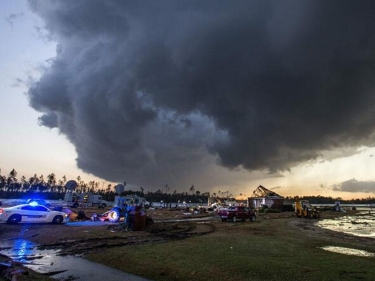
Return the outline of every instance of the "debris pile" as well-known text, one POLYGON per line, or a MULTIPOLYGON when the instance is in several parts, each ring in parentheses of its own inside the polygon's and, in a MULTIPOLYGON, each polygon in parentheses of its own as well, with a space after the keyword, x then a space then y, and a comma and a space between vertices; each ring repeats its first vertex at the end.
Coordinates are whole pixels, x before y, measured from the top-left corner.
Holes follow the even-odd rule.
POLYGON ((7 280, 16 281, 20 280, 20 276, 24 275, 28 275, 29 273, 23 269, 17 267, 16 264, 11 261, 9 262, 0 262, 0 276, 4 277, 6 281, 7 280))

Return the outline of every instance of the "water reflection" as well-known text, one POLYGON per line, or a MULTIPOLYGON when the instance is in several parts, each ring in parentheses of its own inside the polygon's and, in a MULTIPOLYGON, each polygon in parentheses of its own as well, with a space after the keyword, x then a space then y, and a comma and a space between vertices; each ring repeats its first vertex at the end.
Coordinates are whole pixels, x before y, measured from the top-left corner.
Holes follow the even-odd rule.
POLYGON ((147 279, 133 275, 99 264, 74 256, 58 256, 58 250, 38 250, 36 244, 26 239, 15 239, 13 240, 1 241, 0 253, 9 257, 15 261, 22 262, 27 267, 39 273, 50 273, 52 272, 57 273, 51 277, 58 280, 71 279, 72 276, 81 280, 100 281, 104 280, 119 281, 147 281, 147 279))
POLYGON ((12 246, 11 247, 11 256, 13 260, 16 260, 22 262, 26 262, 27 258, 34 255, 34 251, 35 243, 32 242, 27 240, 21 239, 15 239, 12 246))
POLYGON ((317 222, 316 226, 327 229, 348 234, 363 237, 375 238, 375 213, 364 212, 356 215, 351 215, 345 216, 329 219, 323 219, 317 222))
MULTIPOLYGON (((361 213, 328 219, 323 219, 315 223, 316 226, 334 231, 349 234, 355 236, 362 237, 375 238, 375 214, 368 212, 361 212, 361 213)), ((363 257, 375 257, 375 253, 357 249, 343 247, 331 246, 326 246, 321 248, 321 249, 332 252, 348 255, 363 257)))
POLYGON ((332 252, 348 255, 358 256, 363 257, 375 257, 375 254, 362 250, 355 249, 342 247, 330 246, 326 246, 321 248, 321 249, 326 250, 332 252))

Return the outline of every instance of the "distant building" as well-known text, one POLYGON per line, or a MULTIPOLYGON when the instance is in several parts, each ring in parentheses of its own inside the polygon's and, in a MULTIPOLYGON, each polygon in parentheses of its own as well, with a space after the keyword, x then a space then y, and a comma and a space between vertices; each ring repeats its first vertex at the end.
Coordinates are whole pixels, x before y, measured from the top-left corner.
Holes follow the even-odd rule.
POLYGON ((281 196, 273 191, 269 190, 261 185, 259 185, 253 192, 253 193, 248 199, 248 206, 250 207, 259 208, 265 205, 269 208, 276 209, 282 209, 283 207, 284 201, 284 197, 281 196))
POLYGON ((234 198, 230 198, 224 197, 226 198, 220 197, 209 197, 208 200, 208 206, 237 206, 240 204, 234 198))

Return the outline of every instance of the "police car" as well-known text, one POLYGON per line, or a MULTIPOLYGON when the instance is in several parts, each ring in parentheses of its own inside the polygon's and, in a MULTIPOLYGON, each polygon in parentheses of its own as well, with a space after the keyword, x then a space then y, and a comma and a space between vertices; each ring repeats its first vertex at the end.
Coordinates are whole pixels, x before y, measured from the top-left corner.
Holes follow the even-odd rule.
POLYGON ((52 223, 56 224, 65 223, 67 219, 67 213, 51 210, 43 205, 33 204, 22 204, 20 205, 4 208, 0 208, 0 222, 14 223, 52 223))

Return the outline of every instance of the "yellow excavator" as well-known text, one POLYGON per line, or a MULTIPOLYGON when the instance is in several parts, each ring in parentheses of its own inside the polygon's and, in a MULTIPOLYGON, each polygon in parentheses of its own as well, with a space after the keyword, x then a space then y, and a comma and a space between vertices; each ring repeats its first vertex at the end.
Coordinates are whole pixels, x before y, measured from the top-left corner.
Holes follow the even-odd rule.
POLYGON ((320 216, 320 214, 316 207, 311 206, 308 200, 299 200, 295 202, 295 212, 297 217, 314 218, 319 218, 320 216))

